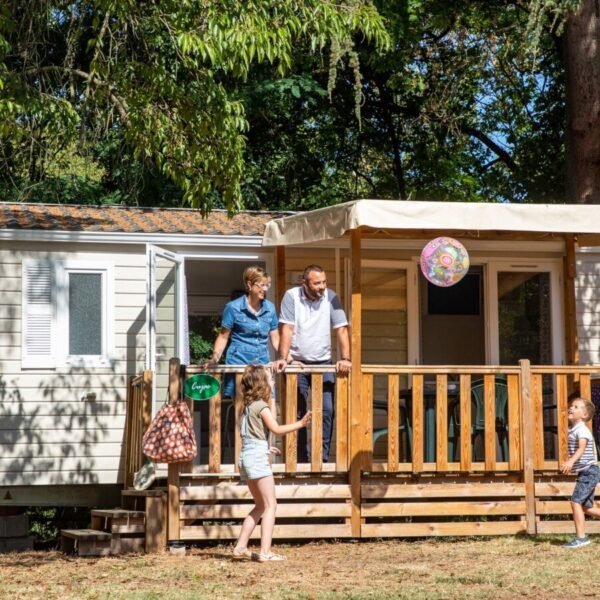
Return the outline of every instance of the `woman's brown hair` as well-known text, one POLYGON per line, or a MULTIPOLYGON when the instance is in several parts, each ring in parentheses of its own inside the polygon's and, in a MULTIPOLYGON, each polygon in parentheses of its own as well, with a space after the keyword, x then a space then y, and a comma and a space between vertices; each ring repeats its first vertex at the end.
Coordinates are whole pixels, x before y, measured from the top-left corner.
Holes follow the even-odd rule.
POLYGON ((271 397, 271 387, 267 370, 263 365, 248 365, 245 369, 242 376, 241 386, 244 404, 248 405, 257 400, 263 400, 268 403, 271 397))

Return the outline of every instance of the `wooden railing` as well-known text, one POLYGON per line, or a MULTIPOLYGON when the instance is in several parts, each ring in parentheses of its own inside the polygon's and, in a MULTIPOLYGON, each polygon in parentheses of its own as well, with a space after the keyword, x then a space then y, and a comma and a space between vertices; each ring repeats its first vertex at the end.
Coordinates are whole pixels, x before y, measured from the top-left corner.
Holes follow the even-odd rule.
MULTIPOLYGON (((324 463, 322 453, 323 407, 322 383, 324 374, 336 372, 333 366, 313 366, 302 369, 298 367, 288 367, 285 373, 277 376, 277 404, 280 408, 279 421, 285 423, 295 422, 297 415, 297 396, 298 374, 302 372, 311 374, 313 384, 311 388, 310 407, 312 411, 312 422, 307 433, 310 444, 310 463, 297 463, 297 439, 299 435, 295 432, 287 435, 281 445, 282 459, 273 465, 275 471, 296 472, 346 471, 348 466, 348 378, 344 376, 336 376, 335 394, 335 446, 332 450, 329 463, 324 463)), ((234 376, 236 394, 233 400, 222 398, 220 393, 208 400, 208 448, 207 471, 212 474, 226 471, 222 462, 223 440, 223 430, 233 428, 234 452, 231 470, 238 471, 237 462, 241 450, 240 421, 243 405, 241 390, 241 379, 244 366, 218 366, 207 371, 221 382, 228 373, 234 376)), ((186 367, 184 379, 195 374, 206 371, 200 366, 186 367)))
POLYGON ((132 486, 134 473, 140 469, 144 461, 142 450, 142 438, 151 421, 152 405, 152 371, 145 371, 139 375, 131 377, 128 384, 126 413, 125 436, 124 442, 125 448, 125 464, 124 483, 126 488, 132 486))

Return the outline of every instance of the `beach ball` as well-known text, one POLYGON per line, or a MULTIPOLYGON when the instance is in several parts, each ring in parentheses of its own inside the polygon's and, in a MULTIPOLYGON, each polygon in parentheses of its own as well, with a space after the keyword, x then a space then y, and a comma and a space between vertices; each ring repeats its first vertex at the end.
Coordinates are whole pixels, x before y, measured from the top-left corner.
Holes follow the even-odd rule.
POLYGON ((423 274, 426 279, 433 284, 440 287, 449 287, 456 284, 464 277, 468 270, 470 265, 469 256, 467 251, 463 244, 452 238, 443 236, 434 239, 427 243, 422 251, 420 259, 420 267, 423 274))

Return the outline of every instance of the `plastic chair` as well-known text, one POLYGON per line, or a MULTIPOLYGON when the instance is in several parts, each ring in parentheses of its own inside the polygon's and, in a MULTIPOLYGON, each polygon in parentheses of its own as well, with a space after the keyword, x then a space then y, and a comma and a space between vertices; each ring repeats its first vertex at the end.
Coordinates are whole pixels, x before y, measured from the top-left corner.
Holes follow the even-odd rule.
MULTIPOLYGON (((399 434, 405 433, 405 456, 408 461, 412 460, 412 431, 406 407, 400 405, 400 412, 399 416, 400 424, 398 428, 399 434)), ((373 431, 372 441, 373 449, 377 441, 383 437, 388 436, 389 430, 387 426, 382 428, 378 428, 373 431)))
MULTIPOLYGON (((503 461, 508 460, 508 432, 507 413, 508 389, 504 378, 495 377, 495 413, 496 419, 495 428, 503 461)), ((471 441, 474 455, 476 439, 485 433, 485 386, 483 381, 478 381, 471 387, 471 400, 475 415, 471 429, 471 441)), ((460 432, 460 403, 457 402, 452 413, 449 426, 449 437, 454 443, 454 454, 459 446, 457 442, 460 432)))

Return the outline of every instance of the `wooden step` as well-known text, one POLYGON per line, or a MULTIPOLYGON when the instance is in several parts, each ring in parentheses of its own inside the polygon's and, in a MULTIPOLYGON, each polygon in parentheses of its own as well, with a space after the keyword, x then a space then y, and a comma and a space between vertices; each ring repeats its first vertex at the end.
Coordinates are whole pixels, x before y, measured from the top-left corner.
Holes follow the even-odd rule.
POLYGON ((121 492, 121 499, 122 506, 137 512, 141 512, 145 517, 145 549, 146 553, 157 553, 165 551, 167 542, 167 492, 166 488, 154 488, 147 490, 140 490, 128 489, 121 492))
POLYGON ((91 512, 91 529, 108 531, 113 534, 144 534, 145 530, 145 513, 142 511, 119 509, 93 509, 91 512))
POLYGON ((68 553, 75 553, 79 556, 105 556, 111 554, 111 547, 112 535, 107 532, 90 529, 63 529, 61 532, 61 551, 68 553))

